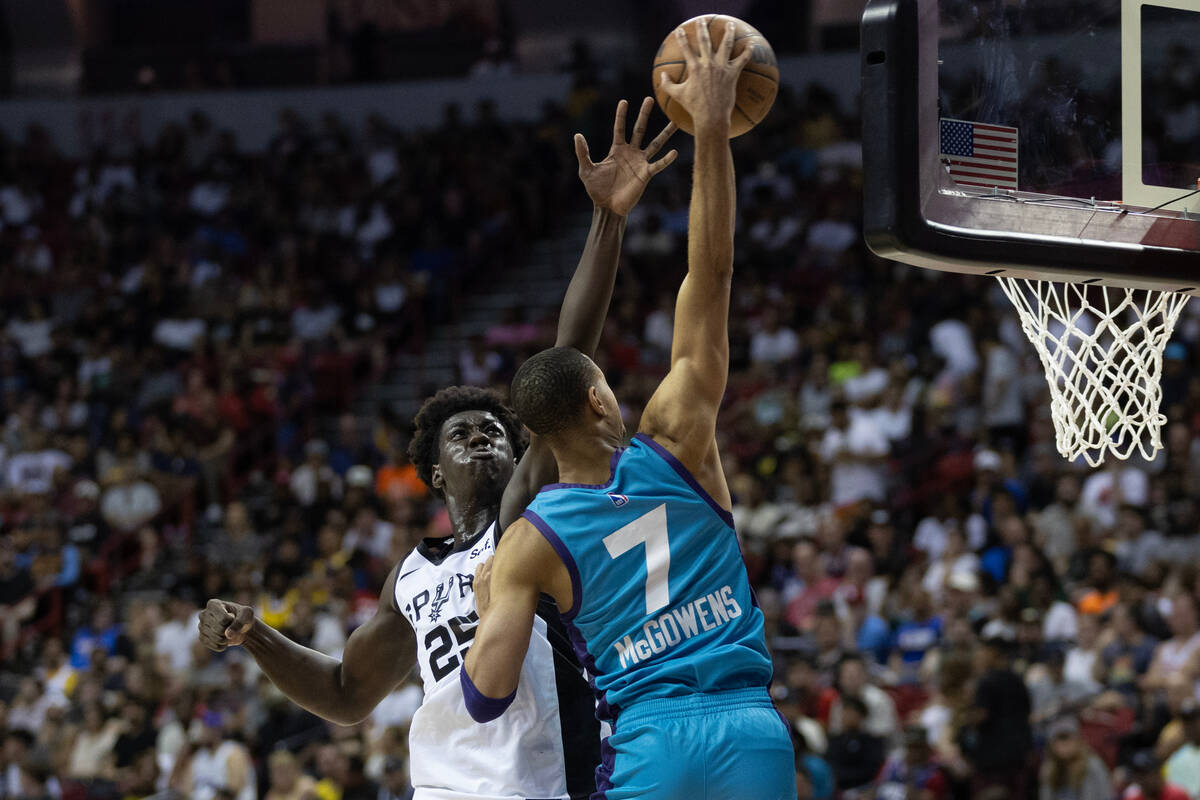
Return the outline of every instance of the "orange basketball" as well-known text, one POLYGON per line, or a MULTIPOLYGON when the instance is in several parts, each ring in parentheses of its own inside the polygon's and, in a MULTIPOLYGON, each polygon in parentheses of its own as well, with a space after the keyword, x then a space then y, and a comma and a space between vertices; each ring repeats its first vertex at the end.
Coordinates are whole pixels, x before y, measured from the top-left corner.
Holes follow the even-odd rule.
MULTIPOLYGON (((733 48, 731 58, 738 56, 746 47, 752 48, 753 54, 740 76, 737 87, 737 100, 731 116, 730 138, 736 137, 746 132, 762 121, 772 106, 778 89, 778 69, 775 55, 769 42, 753 27, 739 19, 725 15, 709 15, 697 16, 681 24, 693 49, 698 47, 697 25, 707 25, 714 50, 718 48, 725 34, 727 23, 731 20, 735 23, 733 48)), ((694 133, 690 114, 678 102, 674 102, 660 87, 663 71, 678 84, 686 78, 686 62, 672 30, 663 42, 656 55, 652 73, 652 82, 658 104, 671 120, 687 133, 694 133)))

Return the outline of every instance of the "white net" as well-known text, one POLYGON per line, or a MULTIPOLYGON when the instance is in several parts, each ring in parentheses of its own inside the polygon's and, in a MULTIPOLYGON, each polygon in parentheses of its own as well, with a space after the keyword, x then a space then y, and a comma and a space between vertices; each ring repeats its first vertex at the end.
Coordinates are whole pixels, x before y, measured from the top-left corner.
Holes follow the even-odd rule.
POLYGON ((1036 349, 1049 383, 1057 447, 1061 455, 1072 460, 1081 456, 1092 466, 1098 466, 1108 454, 1124 460, 1137 451, 1150 460, 1161 447, 1161 429, 1167 418, 1160 412, 1163 351, 1189 295, 1169 292, 1053 282, 998 276, 1002 288, 1018 310, 1023 330, 1036 349))

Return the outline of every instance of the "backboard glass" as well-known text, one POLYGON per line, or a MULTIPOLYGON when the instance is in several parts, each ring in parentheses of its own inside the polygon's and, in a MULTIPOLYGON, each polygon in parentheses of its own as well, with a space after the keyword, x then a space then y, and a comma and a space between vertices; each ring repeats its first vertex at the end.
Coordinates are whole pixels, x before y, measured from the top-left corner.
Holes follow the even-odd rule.
POLYGON ((864 15, 862 52, 866 235, 872 249, 888 258, 939 269, 1200 293, 1200 100, 1200 0, 871 0, 864 15))

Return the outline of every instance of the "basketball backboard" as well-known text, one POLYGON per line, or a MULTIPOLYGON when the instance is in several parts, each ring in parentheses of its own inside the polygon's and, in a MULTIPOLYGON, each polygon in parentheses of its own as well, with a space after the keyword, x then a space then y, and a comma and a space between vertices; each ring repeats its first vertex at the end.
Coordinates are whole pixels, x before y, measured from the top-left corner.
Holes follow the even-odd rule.
POLYGON ((862 48, 866 237, 878 254, 918 266, 962 272, 1161 289, 1200 294, 1200 30, 1200 0, 870 0, 863 17, 862 48))

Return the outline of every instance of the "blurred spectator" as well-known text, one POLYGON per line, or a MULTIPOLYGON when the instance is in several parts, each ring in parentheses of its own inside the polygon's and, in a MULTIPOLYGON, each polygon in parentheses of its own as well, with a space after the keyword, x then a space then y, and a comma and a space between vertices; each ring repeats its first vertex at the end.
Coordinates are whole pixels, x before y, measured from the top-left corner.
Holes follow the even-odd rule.
POLYGON ((995 787, 1005 789, 1014 800, 1029 797, 1030 767, 1033 745, 1030 717, 1031 706, 1030 697, 1023 681, 1009 666, 1007 653, 1010 643, 999 639, 984 640, 977 652, 976 667, 979 677, 971 710, 972 723, 967 730, 964 751, 974 770, 973 792, 982 792, 995 787))
POLYGON ((255 773, 249 754, 245 746, 222 732, 223 723, 220 712, 209 711, 200 719, 193 720, 189 734, 189 741, 180 753, 170 779, 170 787, 198 800, 215 800, 223 796, 238 800, 254 800, 257 796, 255 773))
POLYGON ((830 466, 832 502, 837 506, 850 506, 865 500, 882 501, 886 498, 886 469, 884 461, 890 450, 887 439, 871 417, 863 413, 852 413, 844 401, 835 401, 831 407, 832 420, 820 446, 821 458, 830 466))
POLYGON ((162 509, 162 502, 159 492, 150 482, 140 479, 133 474, 129 466, 120 465, 112 468, 107 475, 106 481, 108 485, 101 498, 100 509, 105 521, 110 527, 119 532, 132 532, 157 516, 162 509))
POLYGON ((382 785, 376 800, 412 800, 413 794, 409 781, 407 766, 402 758, 389 757, 384 765, 382 785))
POLYGON ((1153 659, 1142 681, 1142 688, 1153 691, 1165 689, 1170 675, 1183 674, 1194 679, 1197 668, 1197 654, 1200 650, 1200 614, 1197 610, 1196 600, 1190 595, 1179 593, 1170 599, 1168 622, 1172 636, 1155 647, 1153 659))
POLYGON ((928 800, 944 800, 950 796, 950 783, 934 756, 928 741, 928 732, 920 725, 905 727, 902 749, 888 757, 875 781, 875 800, 905 800, 913 796, 928 800))
POLYGON ((1041 767, 1039 785, 1039 800, 1112 800, 1113 795, 1107 767, 1100 759, 1080 738, 1079 724, 1073 716, 1066 716, 1054 722, 1049 728, 1046 757, 1041 767))
POLYGON ((277 750, 272 752, 268 760, 270 783, 270 787, 263 800, 302 800, 315 794, 316 781, 311 777, 302 773, 296 758, 292 753, 286 750, 277 750))
POLYGON ((1066 656, 1061 647, 1052 647, 1046 658, 1044 671, 1039 678, 1031 679, 1029 687, 1032 711, 1032 721, 1039 726, 1054 718, 1067 714, 1076 715, 1097 691, 1095 682, 1066 675, 1065 666, 1066 656))
POLYGON ((836 694, 828 714, 828 730, 835 735, 847 730, 846 703, 851 700, 862 705, 863 712, 855 727, 877 738, 885 745, 891 742, 899 730, 898 719, 895 704, 887 693, 870 682, 866 662, 860 654, 847 654, 839 663, 835 684, 836 694))
POLYGON ((778 310, 769 309, 764 313, 760 328, 752 335, 750 355, 752 363, 763 365, 772 365, 793 359, 798 352, 799 340, 795 331, 782 325, 778 310))
POLYGON ((1189 796, 1185 790, 1166 781, 1162 774, 1162 764, 1148 751, 1139 751, 1130 758, 1130 770, 1132 781, 1122 795, 1122 800, 1188 800, 1189 796))
POLYGON ((876 776, 884 762, 885 744, 881 737, 867 733, 864 727, 867 710, 865 703, 857 697, 847 695, 842 702, 842 731, 830 737, 826 758, 834 773, 837 789, 842 793, 867 787, 876 776))
POLYGON ((1185 739, 1182 745, 1167 758, 1163 771, 1164 776, 1168 782, 1186 791, 1190 798, 1200 796, 1200 705, 1190 699, 1181 707, 1180 714, 1185 739))

